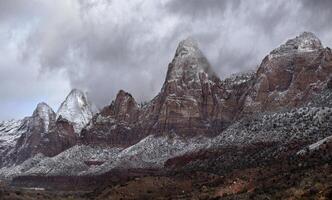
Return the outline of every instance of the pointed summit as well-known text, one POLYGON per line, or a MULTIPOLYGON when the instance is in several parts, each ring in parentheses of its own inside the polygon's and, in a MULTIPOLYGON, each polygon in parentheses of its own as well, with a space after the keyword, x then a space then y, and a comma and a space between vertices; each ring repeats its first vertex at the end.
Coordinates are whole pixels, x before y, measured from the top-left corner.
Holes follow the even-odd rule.
POLYGON ((165 82, 162 90, 171 89, 170 93, 174 93, 173 89, 178 86, 179 88, 186 89, 194 88, 199 87, 202 83, 210 81, 215 78, 216 78, 215 74, 211 68, 209 62, 199 48, 197 42, 190 37, 180 42, 176 50, 176 53, 174 58, 170 64, 168 70, 165 82))
POLYGON ((178 46, 176 50, 176 54, 175 57, 181 56, 180 57, 188 55, 191 56, 202 56, 202 54, 198 47, 198 45, 197 41, 190 37, 189 37, 186 39, 181 41, 178 46))
POLYGON ((292 46, 300 51, 310 51, 323 48, 322 44, 318 37, 314 34, 310 32, 303 32, 298 36, 293 39, 288 40, 286 43, 286 45, 292 46))
POLYGON ((38 103, 36 108, 33 113, 33 116, 38 116, 42 117, 46 114, 49 114, 54 113, 53 109, 47 104, 43 102, 39 103, 38 103))
POLYGON ((56 118, 56 114, 55 113, 50 106, 43 102, 42 102, 38 104, 32 116, 40 118, 43 124, 44 130, 46 132, 48 132, 49 128, 51 122, 54 122, 56 118))
POLYGON ((304 52, 310 52, 322 49, 324 47, 323 46, 319 38, 314 34, 310 32, 304 32, 292 39, 290 39, 284 44, 277 48, 271 52, 271 55, 281 55, 289 53, 304 52))
POLYGON ((129 122, 133 122, 137 120, 139 110, 138 105, 135 100, 130 93, 123 91, 125 90, 120 90, 117 95, 115 101, 112 102, 111 106, 111 110, 112 116, 116 119, 120 121, 129 122))
POLYGON ((73 89, 66 98, 64 102, 61 105, 57 113, 57 118, 61 117, 73 123, 74 127, 76 133, 79 133, 84 127, 92 118, 92 117, 96 110, 94 105, 90 103, 85 93, 77 89, 73 89))

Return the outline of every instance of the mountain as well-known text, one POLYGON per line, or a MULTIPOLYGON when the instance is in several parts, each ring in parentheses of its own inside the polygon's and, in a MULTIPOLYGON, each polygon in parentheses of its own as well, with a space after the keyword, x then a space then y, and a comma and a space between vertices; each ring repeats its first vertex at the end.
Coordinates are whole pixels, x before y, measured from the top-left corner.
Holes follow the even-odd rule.
POLYGON ((26 117, 23 121, 20 128, 22 132, 16 143, 14 148, 9 153, 8 158, 9 162, 17 162, 19 163, 36 154, 39 150, 41 143, 42 139, 48 134, 50 127, 54 125, 55 121, 55 114, 53 110, 45 103, 39 103, 36 108, 31 117, 26 117))
POLYGON ((109 146, 118 147, 127 147, 134 144, 144 137, 143 130, 137 128, 138 119, 140 111, 139 107, 132 95, 122 90, 120 90, 117 95, 115 100, 111 104, 102 109, 100 113, 96 114, 92 119, 90 123, 86 128, 82 130, 82 140, 84 144, 89 144, 109 146))
POLYGON ((79 139, 80 130, 91 120, 93 113, 96 109, 89 103, 86 95, 82 92, 80 90, 74 89, 69 94, 61 105, 56 115, 52 108, 45 103, 39 103, 36 108, 31 117, 26 117, 20 122, 20 126, 17 132, 15 140, 16 142, 11 149, 2 152, 2 165, 8 166, 14 164, 19 164, 30 158, 31 158, 38 154, 42 154, 46 156, 54 156, 73 146, 78 143, 79 139))
POLYGON ((193 39, 189 38, 181 42, 176 50, 175 56, 169 65, 165 81, 160 92, 148 105, 143 108, 139 118, 144 128, 155 134, 163 134, 171 132, 175 132, 179 134, 191 135, 215 132, 222 128, 222 123, 218 123, 225 117, 220 112, 222 107, 221 102, 222 93, 221 82, 214 72, 206 58, 200 50, 196 42, 193 39))
POLYGON ((245 112, 264 111, 272 111, 287 107, 297 107, 308 101, 313 95, 319 93, 325 88, 328 81, 329 81, 332 70, 332 57, 331 50, 323 47, 319 39, 312 33, 305 32, 295 38, 289 40, 278 48, 274 50, 268 55, 264 59, 256 73, 256 80, 249 94, 246 98, 244 108, 245 112))
POLYGON ((43 103, 38 105, 32 116, 17 122, 7 122, 0 125, 0 141, 3 167, 0 171, 0 177, 20 182, 18 176, 23 176, 22 180, 34 182, 29 175, 48 176, 63 176, 96 177, 110 175, 114 171, 128 169, 156 169, 164 173, 178 171, 188 173, 199 171, 222 175, 237 169, 248 169, 274 165, 286 161, 290 163, 286 168, 297 166, 305 159, 313 159, 315 164, 322 164, 332 158, 326 150, 330 142, 332 122, 332 78, 332 52, 328 47, 324 47, 319 39, 313 33, 305 32, 273 50, 265 57, 257 70, 233 75, 225 80, 220 80, 194 40, 189 38, 180 42, 176 50, 174 57, 168 66, 166 78, 160 92, 149 102, 143 105, 138 104, 132 95, 120 89, 113 102, 97 112, 84 93, 76 89, 72 90, 55 114, 50 107, 43 103), (313 152, 310 156, 302 152, 313 152), (316 157, 324 152, 324 157, 316 157))
POLYGON ((90 103, 88 99, 86 94, 81 91, 77 89, 73 89, 68 95, 65 100, 61 105, 57 112, 57 119, 61 118, 67 120, 73 124, 75 132, 79 134, 82 129, 83 129, 85 125, 87 125, 92 118, 92 117, 97 110, 95 106, 90 103))

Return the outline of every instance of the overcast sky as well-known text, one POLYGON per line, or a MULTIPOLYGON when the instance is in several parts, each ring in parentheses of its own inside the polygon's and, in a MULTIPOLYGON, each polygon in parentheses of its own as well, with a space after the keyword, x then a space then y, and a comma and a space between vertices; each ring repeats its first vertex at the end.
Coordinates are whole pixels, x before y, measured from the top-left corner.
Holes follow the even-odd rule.
POLYGON ((30 116, 37 103, 43 101, 51 105, 55 111, 72 88, 77 88, 87 92, 92 100, 99 107, 109 104, 120 88, 133 94, 137 101, 150 100, 158 93, 164 80, 168 64, 172 60, 178 43, 189 36, 195 38, 216 72, 223 78, 233 73, 255 68, 272 49, 304 31, 314 32, 322 41, 325 46, 332 46, 332 0, 282 0, 276 1, 252 0, 125 0, 23 0, 0 0, 0 120, 30 116))

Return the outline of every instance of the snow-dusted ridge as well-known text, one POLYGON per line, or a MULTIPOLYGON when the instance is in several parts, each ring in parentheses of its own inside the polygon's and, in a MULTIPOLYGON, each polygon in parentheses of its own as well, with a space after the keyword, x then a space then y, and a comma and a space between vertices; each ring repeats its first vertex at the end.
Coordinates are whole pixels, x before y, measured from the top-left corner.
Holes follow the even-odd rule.
MULTIPOLYGON (((213 138, 201 136, 197 136, 193 138, 184 138, 174 134, 160 136, 150 135, 146 137, 139 142, 125 149, 85 146, 75 146, 51 158, 38 155, 25 161, 20 165, 0 169, 0 176, 7 178, 12 178, 13 176, 26 175, 94 175, 105 173, 114 168, 163 168, 165 163, 168 159, 195 152, 205 149, 216 149, 231 146, 243 146, 263 142, 278 142, 287 145, 287 143, 297 138, 301 138, 310 141, 317 141, 329 136, 329 132, 324 132, 332 123, 329 117, 332 112, 332 108, 316 107, 305 107, 276 113, 265 113, 249 119, 244 119, 230 126, 229 128, 213 138), (105 162, 98 166, 89 166, 83 162, 89 160, 105 162)), ((315 148, 328 139, 325 139, 313 145, 309 148, 315 148)))
POLYGON ((5 149, 7 148, 14 147, 18 138, 20 137, 23 132, 23 130, 18 130, 21 128, 22 124, 22 120, 8 120, 10 121, 6 121, 0 122, 0 147, 2 147, 1 149, 5 149))

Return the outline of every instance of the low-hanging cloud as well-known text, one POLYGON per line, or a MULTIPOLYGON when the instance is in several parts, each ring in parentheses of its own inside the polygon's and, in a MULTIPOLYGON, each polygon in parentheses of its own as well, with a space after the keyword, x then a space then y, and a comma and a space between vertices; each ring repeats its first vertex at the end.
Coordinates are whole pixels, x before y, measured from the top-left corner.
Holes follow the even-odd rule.
MULTIPOLYGON (((233 73, 256 68, 267 53, 288 39, 295 36, 304 31, 311 31, 317 34, 326 46, 332 46, 332 29, 330 25, 332 18, 332 8, 331 1, 327 0, 310 1, 290 0, 269 1, 261 0, 246 1, 242 0, 141 0, 132 1, 114 0, 84 0, 50 1, 32 0, 28 2, 17 0, 12 1, 8 0, 0 2, 0 11, 4 8, 9 12, 0 12, 0 26, 4 21, 8 29, 8 19, 12 19, 9 24, 18 27, 17 32, 21 33, 20 40, 21 47, 17 53, 23 60, 29 60, 29 64, 38 66, 41 76, 49 76, 60 72, 64 73, 63 82, 68 82, 72 88, 79 88, 88 92, 94 102, 100 107, 110 103, 120 88, 131 92, 138 101, 144 101, 153 98, 160 89, 165 77, 168 63, 172 60, 178 43, 183 39, 189 36, 196 38, 215 71, 223 78, 233 73)), ((63 89, 63 99, 68 91, 63 89)))

